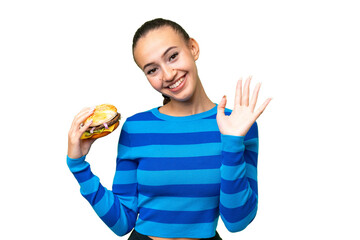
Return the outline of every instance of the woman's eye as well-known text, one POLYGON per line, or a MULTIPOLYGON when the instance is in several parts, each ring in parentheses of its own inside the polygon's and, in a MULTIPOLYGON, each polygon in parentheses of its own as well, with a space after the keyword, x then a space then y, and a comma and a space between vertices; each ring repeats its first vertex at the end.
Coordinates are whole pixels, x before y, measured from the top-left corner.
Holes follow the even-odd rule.
POLYGON ((169 59, 170 61, 176 58, 178 54, 178 52, 177 52, 173 54, 172 54, 169 59))
POLYGON ((155 72, 156 70, 156 68, 154 68, 149 70, 148 69, 147 74, 151 74, 155 72))

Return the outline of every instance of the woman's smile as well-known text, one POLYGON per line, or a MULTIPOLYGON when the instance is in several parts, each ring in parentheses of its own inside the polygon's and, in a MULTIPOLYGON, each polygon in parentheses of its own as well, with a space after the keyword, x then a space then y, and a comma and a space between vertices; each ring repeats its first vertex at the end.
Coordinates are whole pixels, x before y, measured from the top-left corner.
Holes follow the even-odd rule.
POLYGON ((180 90, 185 84, 186 76, 187 76, 186 74, 183 76, 173 84, 169 86, 168 87, 171 92, 176 92, 180 90))

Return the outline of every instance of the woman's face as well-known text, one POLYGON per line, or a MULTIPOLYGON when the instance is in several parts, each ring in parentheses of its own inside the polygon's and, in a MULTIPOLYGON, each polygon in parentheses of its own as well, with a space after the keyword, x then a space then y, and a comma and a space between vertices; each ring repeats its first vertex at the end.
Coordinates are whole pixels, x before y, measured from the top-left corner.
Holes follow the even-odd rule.
POLYGON ((134 50, 134 58, 138 66, 142 69, 151 85, 154 89, 176 101, 187 101, 192 97, 196 89, 199 79, 195 62, 199 55, 199 49, 198 45, 194 39, 190 39, 187 43, 182 36, 170 27, 166 26, 158 29, 152 30, 138 40, 137 44, 134 50))

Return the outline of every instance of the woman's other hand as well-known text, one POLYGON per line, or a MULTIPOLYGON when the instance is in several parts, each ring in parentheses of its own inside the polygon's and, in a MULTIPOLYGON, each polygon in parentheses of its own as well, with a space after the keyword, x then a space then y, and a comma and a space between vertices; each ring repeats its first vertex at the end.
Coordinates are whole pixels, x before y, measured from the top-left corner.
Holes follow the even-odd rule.
POLYGON ((79 158, 87 154, 89 151, 92 144, 96 139, 80 139, 82 135, 88 128, 91 125, 92 121, 90 121, 85 124, 84 123, 87 118, 92 114, 93 114, 95 108, 84 108, 83 110, 78 113, 75 117, 73 121, 70 129, 68 133, 68 153, 67 153, 70 158, 75 158, 73 159, 79 158))
POLYGON ((269 97, 255 112, 255 108, 261 84, 259 82, 253 90, 253 94, 250 103, 249 100, 249 92, 251 77, 248 77, 246 81, 244 86, 244 90, 242 90, 242 79, 239 80, 236 87, 235 102, 234 108, 230 116, 226 116, 224 112, 227 100, 225 95, 218 105, 217 119, 217 123, 221 134, 226 135, 245 136, 250 128, 254 123, 257 119, 263 112, 271 100, 269 97))

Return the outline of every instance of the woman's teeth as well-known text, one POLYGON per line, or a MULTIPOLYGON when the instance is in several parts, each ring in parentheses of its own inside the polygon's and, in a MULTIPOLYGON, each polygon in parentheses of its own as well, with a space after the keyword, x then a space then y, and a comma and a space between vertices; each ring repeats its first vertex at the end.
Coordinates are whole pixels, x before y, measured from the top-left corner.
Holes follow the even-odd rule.
POLYGON ((176 88, 177 87, 183 82, 184 78, 183 76, 182 78, 177 81, 177 82, 172 85, 169 86, 170 89, 176 88))

